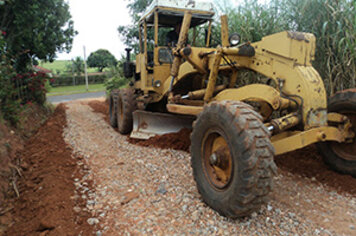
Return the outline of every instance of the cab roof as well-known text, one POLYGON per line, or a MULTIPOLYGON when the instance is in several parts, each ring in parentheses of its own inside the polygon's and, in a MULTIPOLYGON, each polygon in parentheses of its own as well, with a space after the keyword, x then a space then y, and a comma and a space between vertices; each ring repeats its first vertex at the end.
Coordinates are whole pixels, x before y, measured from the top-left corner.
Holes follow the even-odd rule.
POLYGON ((153 0, 140 19, 140 24, 146 21, 150 25, 154 25, 154 14, 157 10, 159 18, 159 25, 162 26, 173 27, 182 21, 185 11, 188 10, 192 13, 191 27, 193 27, 204 23, 212 19, 215 13, 214 12, 212 3, 208 2, 200 2, 189 0, 153 0))

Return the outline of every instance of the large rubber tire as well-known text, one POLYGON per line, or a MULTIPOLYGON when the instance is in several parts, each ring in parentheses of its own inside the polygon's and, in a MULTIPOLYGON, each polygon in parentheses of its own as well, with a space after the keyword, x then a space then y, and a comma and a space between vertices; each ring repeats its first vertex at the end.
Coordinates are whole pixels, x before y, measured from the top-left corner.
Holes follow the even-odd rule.
POLYGON ((118 96, 117 105, 117 119, 118 129, 121 134, 127 134, 131 132, 133 127, 133 114, 132 114, 136 109, 135 91, 131 88, 120 89, 118 96))
POLYGON ((109 114, 110 124, 113 128, 117 128, 117 108, 116 110, 117 101, 119 90, 115 90, 117 89, 111 91, 109 99, 109 114))
POLYGON ((272 182, 273 174, 276 174, 277 168, 274 162, 274 148, 270 142, 269 133, 261 121, 262 117, 254 111, 252 107, 242 102, 232 101, 224 101, 222 102, 213 102, 205 107, 194 123, 191 138, 191 163, 195 180, 197 184, 197 188, 205 202, 212 208, 224 216, 232 218, 242 217, 250 215, 253 211, 258 211, 262 205, 268 201, 268 195, 272 189, 272 182), (226 183, 221 184, 219 178, 215 179, 212 176, 213 165, 205 160, 211 150, 210 146, 214 146, 217 139, 225 140, 226 144, 225 149, 228 149, 228 155, 231 168, 230 175, 225 181, 226 183), (213 143, 209 143, 211 135, 216 136, 213 143))
MULTIPOLYGON (((351 175, 356 178, 356 139, 355 137, 352 143, 346 143, 330 142, 318 143, 317 145, 319 152, 322 156, 324 161, 329 167, 338 172, 351 175)), ((350 120, 352 124, 352 130, 356 135, 356 89, 351 89, 343 91, 336 94, 330 98, 328 106, 328 112, 335 112, 340 113, 347 116, 350 120)))

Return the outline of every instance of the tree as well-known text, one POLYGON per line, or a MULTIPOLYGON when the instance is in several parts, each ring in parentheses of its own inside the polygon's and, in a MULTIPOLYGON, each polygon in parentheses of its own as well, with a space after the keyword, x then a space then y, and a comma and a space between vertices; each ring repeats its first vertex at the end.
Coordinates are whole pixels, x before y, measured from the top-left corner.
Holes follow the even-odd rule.
POLYGON ((98 67, 98 69, 101 73, 105 67, 114 66, 116 66, 117 62, 116 58, 107 50, 104 49, 100 49, 90 54, 87 61, 89 67, 98 67))
POLYGON ((138 24, 140 17, 141 13, 143 13, 147 7, 152 1, 153 0, 129 0, 130 3, 126 6, 129 8, 130 13, 132 17, 133 25, 123 26, 119 26, 118 29, 119 34, 124 43, 129 47, 134 49, 136 53, 138 52, 138 48, 139 34, 138 24))
POLYGON ((56 52, 71 51, 73 37, 78 33, 74 30, 68 4, 63 0, 33 0, 29 1, 17 0, 0 0, 0 29, 5 36, 6 45, 6 50, 15 57, 15 66, 18 71, 22 71, 26 70, 26 66, 33 60, 39 59, 48 61, 52 61, 55 57, 56 52))
POLYGON ((72 72, 73 76, 74 75, 80 76, 84 71, 84 62, 82 58, 78 56, 70 61, 73 63, 67 65, 67 70, 71 72, 72 72))

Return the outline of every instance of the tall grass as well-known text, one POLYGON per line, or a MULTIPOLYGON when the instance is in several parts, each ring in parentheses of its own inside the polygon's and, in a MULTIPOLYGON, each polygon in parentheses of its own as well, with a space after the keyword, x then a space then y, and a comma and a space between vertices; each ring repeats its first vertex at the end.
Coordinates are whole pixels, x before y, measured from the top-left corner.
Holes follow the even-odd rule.
POLYGON ((229 30, 239 32, 244 40, 252 41, 258 41, 264 36, 285 30, 308 32, 312 33, 317 37, 316 58, 313 64, 323 78, 326 87, 329 94, 333 94, 336 91, 356 86, 356 0, 273 0, 263 3, 257 0, 246 0, 234 8, 233 1, 225 0, 223 1, 216 1, 216 5, 219 12, 229 15, 229 30))

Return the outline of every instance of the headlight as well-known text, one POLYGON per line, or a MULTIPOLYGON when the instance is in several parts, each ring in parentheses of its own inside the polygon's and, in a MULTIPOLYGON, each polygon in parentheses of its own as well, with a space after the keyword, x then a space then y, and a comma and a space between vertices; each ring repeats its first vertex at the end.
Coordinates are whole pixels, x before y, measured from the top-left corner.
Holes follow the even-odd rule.
POLYGON ((240 42, 240 35, 236 33, 232 33, 234 34, 231 34, 229 38, 229 42, 231 46, 235 46, 239 44, 240 42))
POLYGON ((161 85, 161 81, 160 80, 156 80, 155 82, 154 80, 154 87, 159 88, 161 85))

